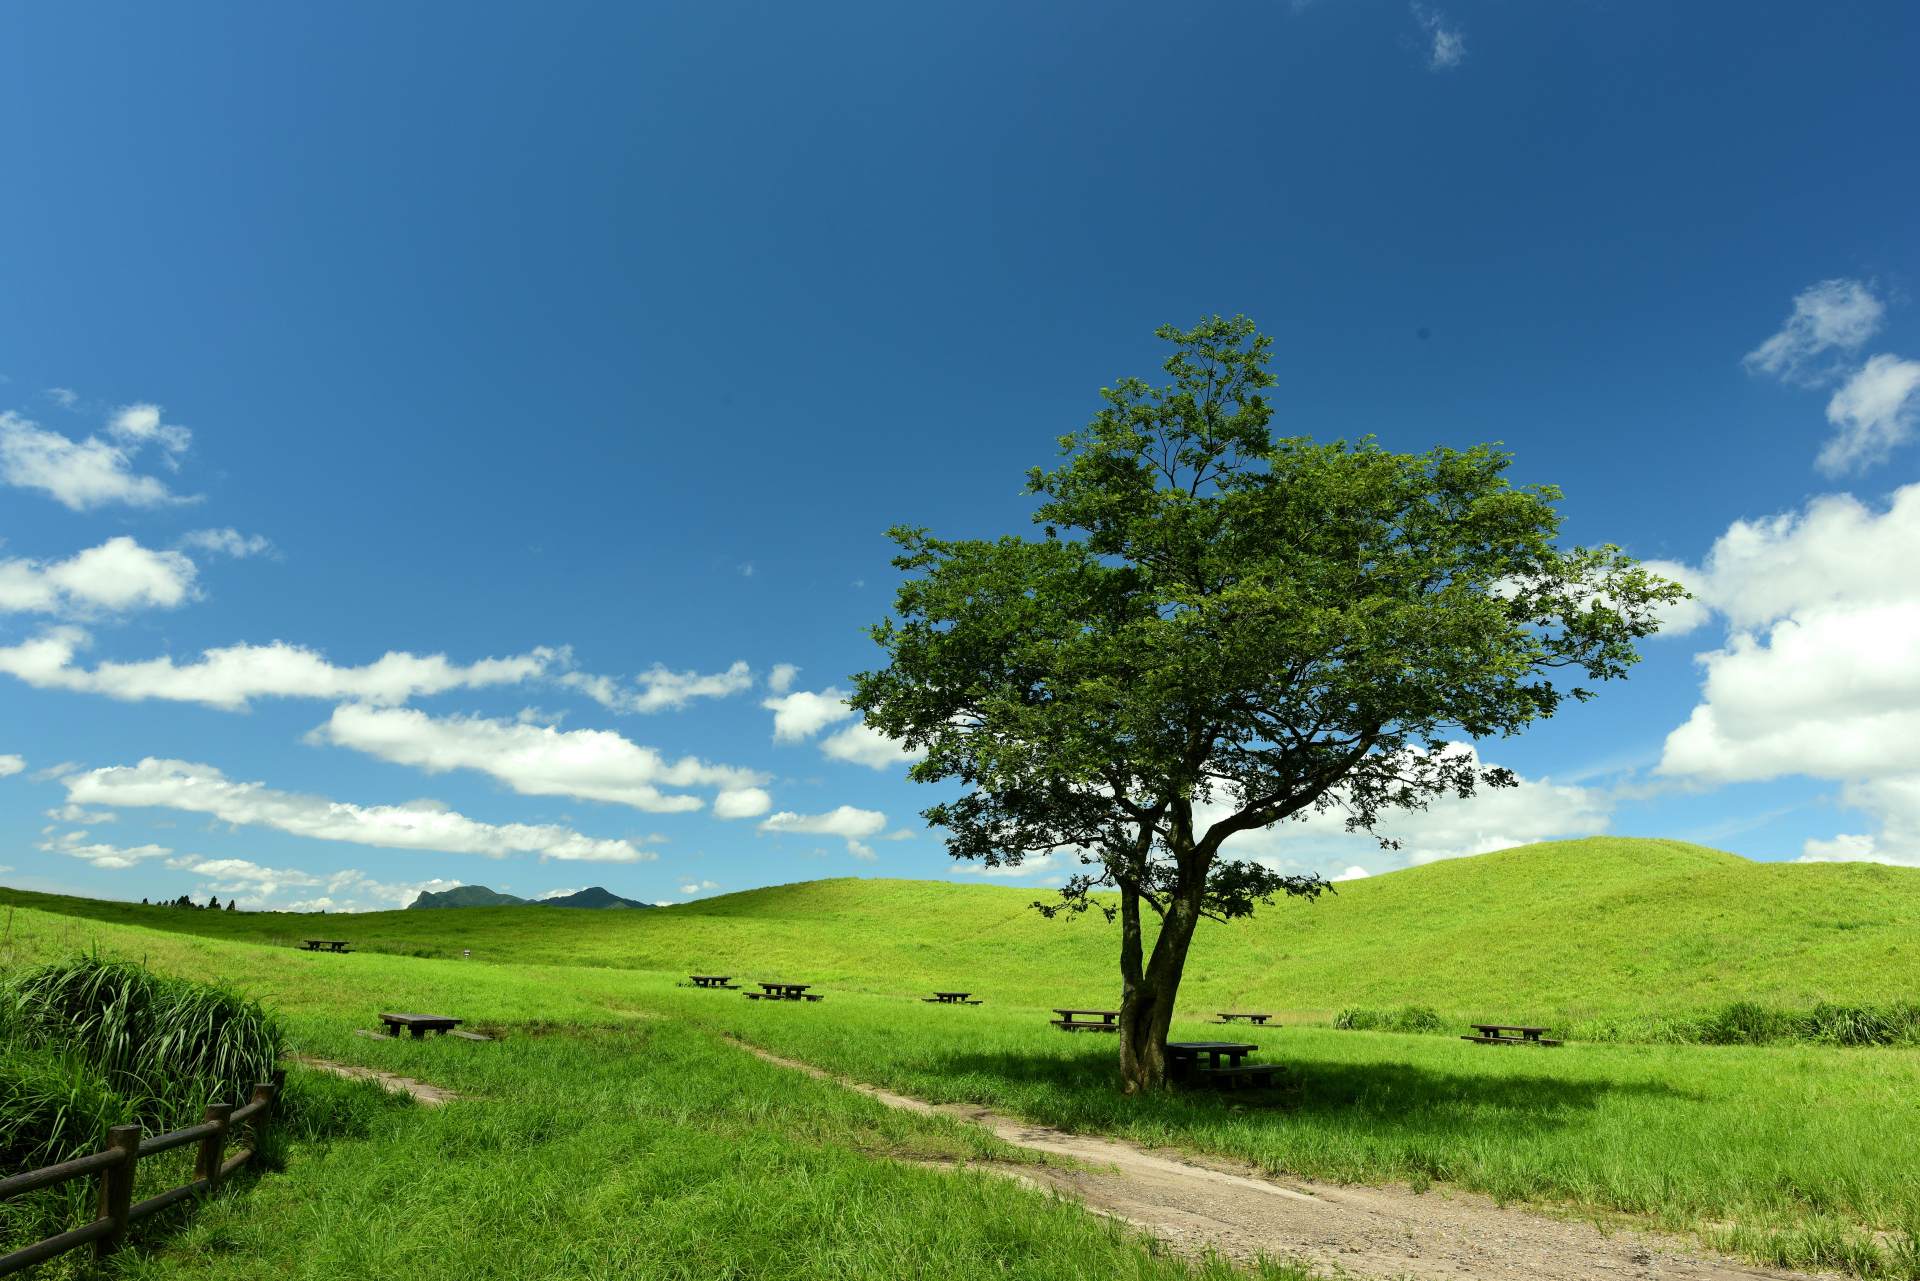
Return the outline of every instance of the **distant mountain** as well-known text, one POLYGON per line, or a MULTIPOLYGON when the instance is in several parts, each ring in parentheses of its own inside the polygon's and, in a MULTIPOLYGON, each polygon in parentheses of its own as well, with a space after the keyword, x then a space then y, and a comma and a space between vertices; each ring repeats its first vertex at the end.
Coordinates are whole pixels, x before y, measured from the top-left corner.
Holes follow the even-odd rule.
POLYGON ((447 891, 437 892, 423 891, 407 910, 419 909, 530 905, 578 908, 643 908, 651 905, 617 896, 602 887, 593 887, 550 899, 530 900, 494 891, 484 886, 458 886, 447 891))
POLYGON ((448 908, 525 905, 529 900, 494 891, 485 886, 464 885, 442 892, 422 891, 414 902, 409 905, 409 909, 448 908))
POLYGON ((590 887, 571 894, 536 901, 535 905, 555 907, 580 908, 647 908, 653 905, 617 896, 602 887, 590 887))

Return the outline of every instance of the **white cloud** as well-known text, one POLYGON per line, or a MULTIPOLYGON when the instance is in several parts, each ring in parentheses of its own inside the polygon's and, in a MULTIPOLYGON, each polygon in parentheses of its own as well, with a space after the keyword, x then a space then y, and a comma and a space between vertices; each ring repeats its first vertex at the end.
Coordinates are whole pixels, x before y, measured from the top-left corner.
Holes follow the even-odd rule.
POLYGON ((1795 298, 1793 310, 1781 330, 1743 357, 1748 372, 1768 374, 1795 382, 1820 382, 1831 376, 1833 370, 1814 367, 1812 361, 1830 351, 1853 351, 1871 337, 1882 324, 1885 308, 1864 283, 1851 279, 1833 279, 1814 284, 1795 298))
POLYGON ((0 777, 5 777, 19 773, 26 768, 26 761, 22 756, 15 754, 0 754, 0 777))
POLYGON ((1695 596, 1678 619, 1670 619, 1665 628, 1677 635, 1719 613, 1735 630, 1751 630, 1806 611, 1837 605, 1891 604, 1920 598, 1911 575, 1887 572, 1887 566, 1920 565, 1920 483, 1897 489, 1882 512, 1847 494, 1827 494, 1809 501, 1804 510, 1756 520, 1737 520, 1716 540, 1699 568, 1668 562, 1647 561, 1649 569, 1682 582, 1695 596))
POLYGON ((768 687, 776 694, 786 693, 790 688, 794 679, 800 670, 795 664, 779 663, 773 666, 768 678, 768 687))
POLYGON ((70 803, 45 811, 45 816, 56 821, 88 826, 117 821, 118 815, 105 811, 91 811, 70 803))
POLYGON ((215 859, 195 855, 168 861, 169 868, 187 871, 204 879, 206 888, 222 893, 251 895, 261 902, 284 888, 309 888, 323 883, 321 878, 300 870, 266 867, 244 859, 228 858, 215 859))
POLYGON ((723 790, 714 798, 713 809, 715 817, 722 819, 733 819, 757 817, 771 808, 771 796, 759 787, 742 787, 723 790))
POLYGON ((1367 869, 1357 865, 1353 865, 1330 878, 1333 882, 1340 883, 1367 878, 1371 875, 1367 869))
POLYGON ((267 827, 301 836, 385 848, 440 851, 497 857, 530 852, 549 859, 613 862, 631 862, 655 857, 626 840, 596 839, 557 825, 491 824, 471 819, 433 801, 418 800, 399 805, 365 806, 272 789, 259 782, 235 782, 210 765, 148 757, 135 766, 116 766, 82 772, 63 779, 71 803, 123 807, 157 807, 208 814, 225 823, 267 827))
POLYGON ((91 669, 75 665, 76 654, 90 642, 87 633, 75 627, 56 627, 17 645, 0 648, 0 671, 36 687, 96 693, 127 701, 160 700, 200 703, 229 710, 242 710, 255 698, 301 697, 391 704, 448 690, 513 684, 538 677, 565 660, 565 651, 541 647, 520 656, 482 660, 465 666, 451 662, 445 656, 390 652, 372 663, 357 667, 335 667, 318 651, 277 641, 267 645, 242 644, 207 650, 195 661, 177 664, 171 656, 133 662, 103 662, 91 669))
POLYGON ((846 704, 846 691, 831 687, 819 692, 797 691, 763 700, 762 707, 774 712, 774 739, 781 742, 799 741, 813 736, 828 726, 853 716, 855 711, 846 704))
POLYGON ((212 554, 223 554, 237 559, 266 554, 272 551, 273 545, 266 537, 258 535, 242 535, 232 527, 191 531, 182 537, 179 545, 212 554))
POLYGON ((557 678, 557 683, 577 691, 612 710, 643 714, 682 707, 695 698, 720 698, 743 692, 752 686, 752 671, 744 661, 736 661, 724 672, 704 674, 692 671, 674 672, 658 664, 637 676, 633 688, 625 688, 614 678, 571 671, 557 678))
POLYGON ((1428 63, 1430 71, 1444 71, 1459 65, 1466 53, 1464 38, 1457 28, 1449 27, 1443 14, 1417 1, 1411 5, 1412 14, 1430 40, 1428 63))
POLYGON ((89 834, 86 830, 75 830, 61 834, 41 843, 39 848, 85 861, 98 868, 110 870, 119 870, 131 867, 143 860, 167 856, 173 852, 169 847, 152 844, 133 846, 117 846, 88 840, 89 834))
POLYGON ((869 862, 876 857, 871 848, 864 844, 865 839, 873 837, 886 827, 884 812, 860 809, 846 804, 826 813, 817 815, 804 815, 790 811, 783 811, 770 815, 757 826, 761 832, 824 835, 845 839, 849 853, 869 862))
MULTIPOLYGON (((1345 831, 1345 812, 1337 807, 1297 821, 1284 821, 1262 830, 1235 834, 1222 847, 1229 856, 1251 859, 1281 870, 1346 876, 1365 858, 1374 868, 1385 870, 1480 854, 1535 842, 1592 835, 1608 828, 1613 800, 1599 789, 1522 777, 1517 786, 1506 788, 1479 787, 1469 799, 1448 794, 1432 800, 1424 810, 1395 810, 1384 815, 1378 825, 1379 834, 1402 842, 1399 851, 1383 850, 1374 837, 1345 831)), ((1196 810, 1196 823, 1206 827, 1232 811, 1228 798, 1220 797, 1196 810)), ((1474 749, 1461 744, 1451 750, 1472 754, 1477 768, 1485 766, 1474 749)))
POLYGON ((538 901, 542 901, 564 897, 581 892, 584 887, 550 889, 533 897, 538 901))
POLYGON ((1804 858, 1827 860, 1853 857, 1920 864, 1920 579, 1906 569, 1920 562, 1920 483, 1896 490, 1883 511, 1843 494, 1812 500, 1803 511, 1756 522, 1736 522, 1718 542, 1690 583, 1730 629, 1720 647, 1697 656, 1704 670, 1700 702, 1667 738, 1658 772, 1669 777, 1712 784, 1802 776, 1839 782, 1841 801, 1877 822, 1878 835, 1850 833, 1806 843, 1804 858))
POLYGON ((888 737, 862 721, 838 731, 822 741, 821 749, 828 757, 881 770, 919 760, 923 754, 907 750, 899 742, 888 737))
POLYGON ((62 387, 52 387, 45 389, 45 394, 59 406, 64 409, 73 409, 78 402, 79 398, 77 393, 70 389, 62 387))
POLYGON ((622 804, 653 812, 681 812, 699 809, 703 803, 699 797, 661 789, 701 787, 722 788, 732 810, 750 798, 740 794, 765 778, 754 771, 704 762, 692 756, 671 760, 612 731, 584 729, 569 731, 521 722, 470 717, 434 717, 415 709, 348 704, 336 708, 329 720, 313 732, 313 738, 436 774, 462 768, 482 772, 527 795, 562 795, 622 804))
POLYGON ((9 411, 0 413, 0 483, 43 491, 72 510, 85 511, 112 504, 146 507, 184 501, 157 478, 136 473, 132 467, 143 444, 157 443, 169 461, 187 446, 187 430, 162 424, 154 407, 139 406, 120 411, 110 423, 108 440, 92 435, 78 442, 9 411))
POLYGON ((1857 471, 1886 460, 1896 446, 1904 443, 1912 434, 1920 411, 1920 362, 1883 354, 1873 356, 1832 396, 1826 416, 1837 432, 1823 447, 1816 461, 1821 470, 1831 475, 1857 471))
POLYGON ((679 890, 684 895, 694 895, 704 892, 710 892, 721 888, 718 884, 709 880, 703 880, 680 885, 679 890))
POLYGON ((150 550, 128 536, 117 536, 64 560, 50 563, 26 559, 0 560, 0 612, 75 614, 143 608, 172 608, 191 598, 195 594, 196 566, 180 552, 150 550))

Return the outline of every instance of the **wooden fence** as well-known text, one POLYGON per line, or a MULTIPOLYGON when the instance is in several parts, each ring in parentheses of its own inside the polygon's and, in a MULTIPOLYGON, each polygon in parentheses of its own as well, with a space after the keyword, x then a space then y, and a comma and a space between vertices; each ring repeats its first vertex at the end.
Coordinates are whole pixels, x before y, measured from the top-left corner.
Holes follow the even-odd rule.
POLYGON ((223 1103, 208 1104, 201 1123, 172 1132, 143 1138, 140 1125, 112 1127, 106 1150, 0 1180, 0 1199, 98 1174, 99 1186, 97 1217, 84 1225, 0 1256, 0 1276, 16 1273, 68 1251, 92 1243, 97 1257, 104 1258, 122 1246, 130 1225, 196 1195, 212 1195, 226 1176, 245 1165, 258 1149, 284 1080, 284 1072, 276 1069, 270 1082, 255 1085, 249 1102, 239 1107, 223 1103), (197 1143, 198 1148, 192 1181, 134 1203, 132 1196, 140 1158, 197 1143), (227 1157, 225 1149, 233 1129, 246 1126, 250 1145, 227 1157))

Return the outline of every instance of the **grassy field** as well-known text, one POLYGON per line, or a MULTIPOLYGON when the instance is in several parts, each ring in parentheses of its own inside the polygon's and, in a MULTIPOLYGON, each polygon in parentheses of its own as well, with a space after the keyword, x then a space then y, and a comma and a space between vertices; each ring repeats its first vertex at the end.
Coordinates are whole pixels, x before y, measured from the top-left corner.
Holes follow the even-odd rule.
MULTIPOLYGON (((1763 864, 1686 843, 1622 837, 1533 845, 1347 883, 1318 903, 1282 902, 1249 920, 1200 930, 1182 993, 1183 1007, 1198 1012, 1249 1005, 1325 1018, 1348 1006, 1422 1004, 1462 1017, 1558 1022, 1686 1013, 1741 999, 1787 1006, 1915 998, 1920 965, 1920 870, 1861 864, 1763 864)), ((316 932, 396 955, 452 957, 469 948, 480 962, 614 967, 682 973, 698 968, 768 979, 796 974, 846 990, 894 993, 952 984, 971 986, 996 1001, 1035 1005, 1110 1003, 1115 991, 1115 931, 1097 919, 1046 922, 1026 906, 1043 891, 912 881, 830 879, 759 890, 649 911, 566 911, 543 908, 498 908, 320 917, 183 911, 0 891, 0 901, 82 918, 286 946, 316 932)))
MULTIPOLYGON (((724 1044, 712 1030, 666 1016, 665 982, 603 969, 552 970, 356 955, 331 968, 284 949, 99 925, 91 938, 102 952, 143 958, 162 972, 228 979, 283 1010, 299 1052, 391 1069, 453 1089, 469 1100, 441 1109, 381 1108, 354 1137, 296 1146, 286 1168, 221 1199, 115 1264, 115 1275, 146 1278, 489 1278, 855 1278, 882 1281, 908 1276, 954 1281, 991 1276, 1084 1281, 1112 1277, 1159 1281, 1246 1276, 1222 1263, 1189 1267, 1129 1230, 994 1174, 929 1166, 1023 1157, 971 1126, 892 1111, 864 1097, 764 1063, 724 1044), (352 1035, 386 1005, 453 1009, 512 1034, 495 1045, 449 1039, 379 1043, 352 1035)), ((10 968, 64 953, 73 938, 70 920, 19 910, 0 954, 10 968)), ((1276 1263, 1253 1272, 1264 1281, 1301 1281, 1298 1269, 1276 1263)))
MULTIPOLYGON (((1010 914, 998 926, 1029 949, 977 950, 956 979, 956 945, 937 942, 937 959, 909 966, 911 919, 875 921, 869 934, 822 929, 830 908, 774 919, 763 948, 749 947, 749 905, 845 893, 844 882, 718 901, 703 912, 540 914, 499 929, 494 949, 558 955, 577 940, 595 965, 485 963, 366 952, 341 956, 17 910, 8 940, 14 962, 92 943, 183 975, 227 977, 287 1013, 300 1050, 412 1074, 488 1101, 431 1115, 408 1109, 376 1135, 305 1156, 246 1198, 218 1208, 145 1266, 153 1276, 438 1275, 414 1251, 445 1253, 447 1276, 599 1276, 630 1260, 643 1276, 748 1276, 1183 1275, 1110 1227, 984 1176, 953 1176, 874 1157, 983 1156, 980 1136, 881 1111, 866 1101, 752 1061, 718 1041, 723 1032, 854 1077, 938 1100, 982 1102, 1041 1121, 1249 1159, 1269 1169, 1338 1180, 1458 1185, 1509 1199, 1692 1231, 1760 1260, 1920 1278, 1920 1169, 1907 1138, 1920 1130, 1920 1051, 1573 1044, 1555 1052, 1491 1050, 1449 1039, 1285 1027, 1250 1034, 1292 1077, 1271 1107, 1205 1095, 1131 1101, 1118 1096, 1110 1042, 1062 1036, 1045 1025, 1047 1004, 1109 995, 1095 978, 1005 970, 1034 966, 1033 929, 1010 914), (815 980, 832 992, 820 1005, 774 1006, 676 986, 692 960, 654 971, 605 964, 612 939, 690 930, 701 922, 699 965, 815 980), (509 1034, 501 1045, 375 1043, 350 1034, 383 1007, 440 1008, 509 1034), (821 1204, 880 1205, 881 1192, 908 1208, 887 1224, 808 1246, 821 1204), (989 992, 984 1008, 931 1007, 914 998, 938 976, 989 992), (469 1214, 531 1236, 494 1247, 461 1236, 469 1214), (959 1253, 948 1233, 989 1231, 996 1256, 959 1253), (620 1244, 605 1240, 606 1187, 618 1189, 620 1244), (729 1234, 723 1225, 758 1203, 765 1226, 729 1234), (1068 1256, 1046 1244, 1063 1234, 1092 1243, 1068 1256), (395 1225, 391 1235, 358 1227, 361 1214, 395 1225), (410 1246, 402 1226, 418 1220, 428 1243, 410 1246), (1086 1272, 1043 1270, 1084 1256, 1086 1272)), ((379 922, 385 946, 416 921, 424 949, 477 935, 461 913, 406 913, 379 922)), ((329 917, 327 933, 350 934, 358 920, 329 917)), ((1848 995, 1887 998, 1863 978, 1848 995)), ((1887 895, 1857 911, 1891 915, 1887 895)))

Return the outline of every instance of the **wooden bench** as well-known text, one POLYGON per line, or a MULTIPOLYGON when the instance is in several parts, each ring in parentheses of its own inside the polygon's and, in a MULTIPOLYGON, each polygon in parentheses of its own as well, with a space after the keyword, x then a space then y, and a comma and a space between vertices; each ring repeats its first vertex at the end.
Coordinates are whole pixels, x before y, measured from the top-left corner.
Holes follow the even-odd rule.
POLYGON ((1483 1044, 1510 1044, 1556 1046, 1563 1044, 1560 1040, 1543 1037, 1548 1028, 1520 1025, 1500 1025, 1470 1024, 1478 1034, 1461 1037, 1466 1041, 1483 1044))
POLYGON ((921 998, 925 1003, 932 1003, 974 1005, 982 1004, 981 1000, 971 998, 971 992, 944 992, 936 991, 931 997, 921 998))
POLYGON ((690 975, 689 977, 694 986, 700 988, 736 990, 738 986, 731 983, 731 976, 705 975, 690 975))
POLYGON ((302 944, 303 950, 314 951, 325 951, 337 953, 347 953, 350 949, 347 940, 305 939, 302 944))
POLYGON ((1063 1017, 1051 1021, 1052 1025, 1066 1031, 1119 1032, 1118 1020, 1120 1010, 1066 1009, 1056 1007, 1053 1012, 1063 1017), (1100 1016, 1099 1022, 1088 1019, 1076 1019, 1076 1016, 1093 1016, 1100 1016))
POLYGON ((388 1028, 390 1035, 397 1038, 404 1027, 416 1039, 421 1039, 430 1031, 446 1033, 457 1027, 463 1020, 446 1016, 412 1013, 383 1012, 378 1017, 388 1028))
POLYGON ((1191 1070, 1190 1079, 1219 1088, 1237 1088, 1241 1086, 1270 1086, 1272 1077, 1281 1070, 1279 1064, 1244 1064, 1217 1068, 1205 1067, 1196 1067, 1191 1070))
POLYGON ((764 990, 758 993, 748 992, 743 994, 749 999, 760 1000, 819 1001, 824 999, 824 995, 810 992, 811 984, 803 984, 780 982, 763 982, 758 985, 764 990))
POLYGON ((1264 1013, 1236 1012, 1218 1012, 1218 1023, 1227 1024, 1239 1020, 1245 1020, 1253 1024, 1264 1026, 1272 1015, 1264 1013))

